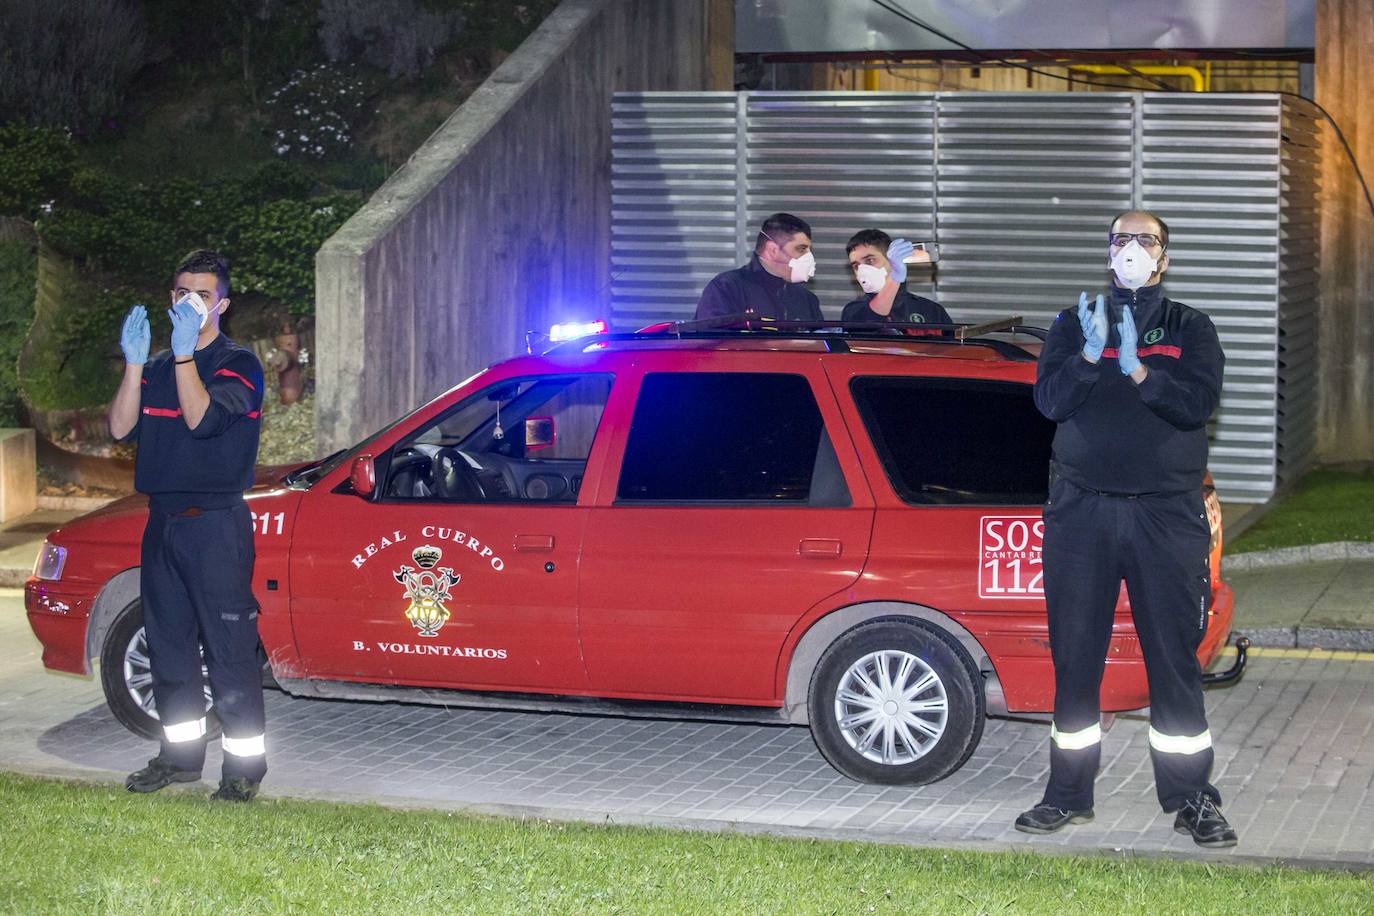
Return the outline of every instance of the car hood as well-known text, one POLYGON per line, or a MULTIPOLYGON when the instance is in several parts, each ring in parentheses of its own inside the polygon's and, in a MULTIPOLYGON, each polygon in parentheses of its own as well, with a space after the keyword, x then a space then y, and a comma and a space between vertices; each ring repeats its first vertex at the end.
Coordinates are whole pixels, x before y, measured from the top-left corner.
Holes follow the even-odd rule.
MULTIPOLYGON (((78 517, 52 531, 48 536, 49 540, 63 544, 75 541, 98 541, 139 540, 147 517, 148 498, 145 494, 138 493, 122 498, 78 517)), ((302 462, 286 465, 259 466, 255 470, 254 484, 245 495, 266 495, 281 488, 281 480, 289 472, 307 464, 302 462)))

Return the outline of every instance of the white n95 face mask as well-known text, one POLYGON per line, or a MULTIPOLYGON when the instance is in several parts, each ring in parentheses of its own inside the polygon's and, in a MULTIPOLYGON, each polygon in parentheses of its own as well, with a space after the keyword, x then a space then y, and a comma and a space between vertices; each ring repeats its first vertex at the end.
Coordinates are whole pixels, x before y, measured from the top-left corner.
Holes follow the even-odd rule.
POLYGON ((800 283, 808 281, 814 276, 816 263, 813 253, 808 251, 802 257, 789 260, 788 265, 791 271, 791 282, 800 283))
POLYGON ((211 309, 207 307, 203 299, 198 293, 190 292, 180 301, 186 301, 190 303, 192 307, 200 317, 200 323, 199 327, 203 329, 208 319, 208 315, 211 309))
POLYGON ((1114 253, 1110 259, 1110 265, 1120 286, 1134 291, 1145 285, 1157 268, 1158 262, 1133 238, 1129 243, 1114 253))
POLYGON ((856 277, 861 287, 865 293, 876 293, 881 290, 885 283, 889 272, 884 268, 868 264, 860 264, 856 271, 856 277))

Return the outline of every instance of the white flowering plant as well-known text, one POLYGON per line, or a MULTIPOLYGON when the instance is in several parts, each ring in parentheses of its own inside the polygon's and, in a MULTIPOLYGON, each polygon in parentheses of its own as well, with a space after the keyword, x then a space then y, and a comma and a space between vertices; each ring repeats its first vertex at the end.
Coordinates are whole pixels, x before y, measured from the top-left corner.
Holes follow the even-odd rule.
POLYGON ((354 141, 359 127, 371 111, 370 103, 378 88, 376 80, 362 69, 352 65, 323 63, 309 69, 295 71, 284 84, 269 94, 263 103, 270 122, 271 144, 275 154, 284 157, 319 161, 337 156, 348 150, 354 141))

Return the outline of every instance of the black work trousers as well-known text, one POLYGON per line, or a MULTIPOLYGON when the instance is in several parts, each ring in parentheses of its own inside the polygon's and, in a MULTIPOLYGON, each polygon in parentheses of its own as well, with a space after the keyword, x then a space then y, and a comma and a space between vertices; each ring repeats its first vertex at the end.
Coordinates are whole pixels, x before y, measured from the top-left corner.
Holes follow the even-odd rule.
POLYGON ((1100 690, 1120 586, 1124 578, 1146 668, 1150 698, 1150 744, 1158 797, 1165 811, 1175 811, 1188 796, 1202 790, 1220 804, 1219 792, 1209 782, 1213 753, 1205 713, 1197 650, 1206 631, 1211 596, 1208 550, 1210 536, 1201 492, 1128 496, 1102 495, 1055 475, 1044 511, 1043 567, 1056 692, 1051 747, 1051 774, 1043 801, 1074 811, 1093 807, 1093 784, 1100 760, 1100 690))
POLYGON ((215 711, 224 729, 223 775, 260 781, 267 770, 264 743, 265 719, 260 664, 258 659, 257 604, 250 587, 255 556, 251 515, 242 501, 228 508, 194 509, 172 514, 151 510, 142 541, 141 583, 144 625, 149 649, 154 696, 163 731, 161 754, 180 769, 200 770, 204 764, 206 707, 202 669, 202 649, 215 711))

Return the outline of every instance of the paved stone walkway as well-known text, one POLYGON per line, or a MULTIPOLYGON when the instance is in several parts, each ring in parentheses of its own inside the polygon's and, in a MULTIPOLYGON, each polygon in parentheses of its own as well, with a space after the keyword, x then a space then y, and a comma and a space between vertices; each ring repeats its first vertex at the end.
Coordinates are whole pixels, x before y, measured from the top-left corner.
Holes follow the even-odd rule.
MULTIPOLYGON (((1120 718, 1106 737, 1095 822, 1038 839, 1017 833, 1010 827, 1017 812, 1037 801, 1046 776, 1048 727, 1040 722, 989 719, 982 743, 964 768, 938 784, 911 789, 856 784, 830 769, 802 728, 485 711, 300 699, 268 691, 270 773, 263 789, 270 795, 373 801, 389 804, 673 826, 750 830, 923 845, 1080 851, 1126 851, 1224 860, 1280 859, 1374 868, 1374 658, 1348 653, 1260 654, 1240 684, 1207 696, 1218 757, 1214 775, 1242 841, 1233 851, 1204 851, 1171 831, 1172 819, 1156 807, 1143 720, 1120 718)), ((0 590, 0 768, 119 781, 156 751, 156 744, 133 737, 106 710, 97 681, 44 672, 16 590, 0 590)), ((219 752, 212 750, 206 777, 216 778, 219 752)))

